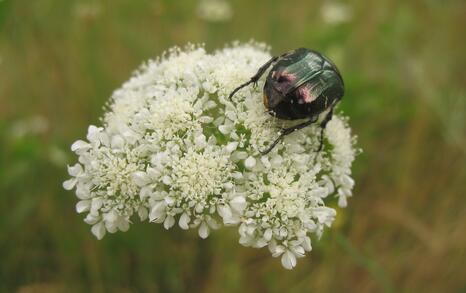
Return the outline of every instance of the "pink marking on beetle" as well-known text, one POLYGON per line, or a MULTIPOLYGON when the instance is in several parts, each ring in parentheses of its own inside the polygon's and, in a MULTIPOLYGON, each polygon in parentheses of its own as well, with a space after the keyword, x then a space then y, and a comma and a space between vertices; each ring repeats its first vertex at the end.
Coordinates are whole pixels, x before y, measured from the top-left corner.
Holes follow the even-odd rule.
POLYGON ((278 72, 276 79, 277 81, 287 83, 294 81, 297 78, 295 74, 289 73, 285 71, 280 71, 282 72, 278 72))
POLYGON ((303 103, 310 103, 316 99, 318 97, 313 96, 311 90, 307 87, 309 86, 303 86, 299 88, 298 89, 298 95, 301 96, 301 99, 299 99, 298 103, 302 104, 303 103))
POLYGON ((276 82, 277 80, 276 87, 282 92, 287 92, 288 89, 292 87, 293 83, 293 81, 297 79, 296 75, 291 73, 289 73, 283 70, 284 71, 280 71, 276 72, 275 77, 276 82))

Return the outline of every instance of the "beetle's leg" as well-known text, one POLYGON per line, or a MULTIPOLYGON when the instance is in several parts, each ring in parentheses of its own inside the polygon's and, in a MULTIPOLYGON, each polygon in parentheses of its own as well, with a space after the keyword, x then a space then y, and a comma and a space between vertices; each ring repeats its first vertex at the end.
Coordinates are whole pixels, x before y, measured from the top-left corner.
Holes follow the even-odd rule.
POLYGON ((272 57, 269 61, 260 67, 256 74, 253 77, 252 76, 248 82, 246 82, 233 90, 230 94, 228 98, 230 100, 236 92, 240 90, 242 88, 252 83, 254 83, 255 86, 257 86, 257 82, 260 78, 270 66, 272 63, 276 61, 279 57, 272 57))
POLYGON ((278 143, 284 136, 288 135, 297 130, 304 128, 317 121, 318 116, 314 116, 316 117, 313 117, 309 120, 291 127, 282 129, 280 136, 264 151, 260 151, 261 154, 264 155, 270 152, 278 143))
POLYGON ((314 116, 309 120, 299 124, 295 125, 291 127, 282 129, 282 136, 286 136, 286 135, 290 134, 296 130, 298 130, 308 126, 311 124, 316 122, 318 118, 318 116, 314 116))
POLYGON ((318 152, 320 152, 323 146, 323 143, 324 131, 326 127, 328 122, 332 119, 333 113, 333 106, 332 108, 321 123, 320 125, 321 129, 320 134, 320 140, 319 147, 317 151, 318 152))

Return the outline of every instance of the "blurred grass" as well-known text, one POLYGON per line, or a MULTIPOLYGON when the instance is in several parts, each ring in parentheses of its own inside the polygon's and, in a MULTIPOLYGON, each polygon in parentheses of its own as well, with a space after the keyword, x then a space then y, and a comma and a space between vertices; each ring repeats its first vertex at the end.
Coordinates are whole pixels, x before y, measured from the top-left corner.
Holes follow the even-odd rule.
POLYGON ((231 1, 234 17, 225 23, 211 23, 196 17, 197 1, 114 1, 2 0, 0 7, 0 291, 39 292, 182 292, 187 291, 226 292, 393 292, 466 292, 466 205, 464 199, 466 191, 466 44, 464 37, 466 22, 466 3, 462 1, 351 1, 352 19, 339 25, 325 22, 321 14, 322 1, 231 1), (315 241, 313 254, 299 262, 294 272, 283 271, 278 259, 272 259, 267 251, 245 248, 237 244, 236 229, 223 229, 202 242, 195 234, 177 230, 164 231, 162 227, 145 223, 132 226, 129 232, 113 234, 98 242, 74 210, 75 197, 62 189, 61 182, 67 178, 65 165, 75 161, 69 150, 69 144, 84 135, 88 125, 98 123, 105 101, 142 61, 156 56, 171 46, 203 42, 210 51, 234 40, 246 41, 252 38, 270 44, 276 54, 297 47, 310 47, 326 53, 338 64, 345 78, 347 93, 339 108, 347 114, 364 153, 358 157, 354 169, 357 186, 348 208, 340 212, 336 224, 319 242, 315 241))

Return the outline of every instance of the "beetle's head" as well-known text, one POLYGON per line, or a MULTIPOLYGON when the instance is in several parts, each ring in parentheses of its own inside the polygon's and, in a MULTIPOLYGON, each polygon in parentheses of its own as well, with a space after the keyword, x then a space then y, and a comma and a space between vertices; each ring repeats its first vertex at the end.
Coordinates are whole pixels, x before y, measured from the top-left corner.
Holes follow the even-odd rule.
POLYGON ((280 91, 273 86, 273 83, 266 82, 264 86, 263 97, 263 102, 266 109, 272 109, 276 107, 284 98, 280 91))

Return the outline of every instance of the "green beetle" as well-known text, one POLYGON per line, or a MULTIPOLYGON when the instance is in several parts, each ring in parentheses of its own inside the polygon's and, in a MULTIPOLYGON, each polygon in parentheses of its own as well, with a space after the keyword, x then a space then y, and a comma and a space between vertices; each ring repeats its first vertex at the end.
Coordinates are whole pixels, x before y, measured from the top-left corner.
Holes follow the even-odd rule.
POLYGON ((234 89, 229 96, 229 100, 240 89, 252 83, 256 83, 269 67, 273 65, 267 76, 264 86, 264 105, 270 114, 278 118, 288 120, 309 119, 304 122, 282 130, 280 136, 261 154, 268 154, 282 138, 296 130, 301 129, 320 120, 321 129, 319 151, 321 150, 323 143, 323 132, 327 124, 331 119, 335 105, 344 96, 344 83, 339 71, 333 62, 319 52, 304 48, 299 48, 274 57, 260 67, 257 73, 247 82, 234 89))

